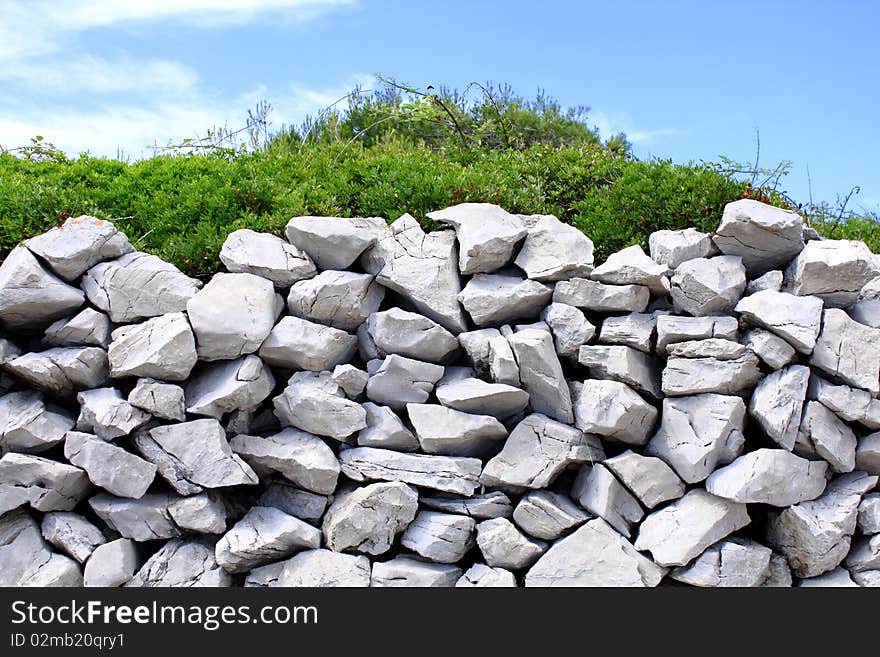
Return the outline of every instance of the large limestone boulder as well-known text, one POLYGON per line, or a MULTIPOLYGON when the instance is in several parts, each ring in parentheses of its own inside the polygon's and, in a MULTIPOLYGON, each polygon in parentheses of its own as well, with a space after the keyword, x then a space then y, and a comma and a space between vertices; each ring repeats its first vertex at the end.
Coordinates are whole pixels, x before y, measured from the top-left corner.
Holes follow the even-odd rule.
POLYGON ((722 253, 741 257, 744 265, 751 275, 758 275, 787 264, 804 248, 804 229, 802 217, 796 213, 750 199, 742 199, 726 204, 720 224, 713 238, 714 243, 722 253))
POLYGON ((561 280, 588 275, 592 269, 593 261, 593 243, 585 234, 573 226, 562 222, 552 215, 546 215, 540 217, 528 230, 526 238, 514 262, 531 279, 544 282, 561 280))
POLYGON ((218 256, 230 273, 248 273, 268 279, 279 289, 287 289, 297 281, 313 277, 317 272, 315 265, 309 255, 295 246, 274 235, 258 232, 248 229, 241 229, 229 233, 218 256))
POLYGON ((522 221, 515 215, 510 214, 498 206, 487 203, 462 203, 439 211, 429 212, 426 216, 430 219, 450 225, 455 229, 459 247, 459 270, 462 275, 493 272, 508 264, 513 257, 514 250, 526 235, 526 228, 522 221))
POLYGON ((118 230, 113 223, 90 216, 83 215, 66 219, 62 225, 57 226, 42 234, 25 241, 25 246, 48 264, 57 275, 67 281, 74 281, 95 264, 122 256, 134 250, 125 234, 118 230))

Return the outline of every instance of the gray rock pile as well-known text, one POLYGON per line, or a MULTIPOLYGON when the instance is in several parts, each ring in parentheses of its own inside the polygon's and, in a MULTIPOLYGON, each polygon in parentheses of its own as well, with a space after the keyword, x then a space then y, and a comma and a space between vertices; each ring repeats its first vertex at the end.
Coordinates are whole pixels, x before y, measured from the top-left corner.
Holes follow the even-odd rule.
POLYGON ((492 586, 880 586, 880 259, 860 242, 818 239, 797 214, 744 199, 727 205, 716 233, 662 230, 650 235, 648 252, 633 245, 595 264, 591 239, 552 216, 519 216, 489 204, 465 203, 427 215, 449 228, 426 234, 415 219, 294 217, 282 237, 241 229, 230 234, 219 255, 227 270, 201 282, 136 247, 110 222, 81 216, 15 247, 0 265, 0 586, 492 586))

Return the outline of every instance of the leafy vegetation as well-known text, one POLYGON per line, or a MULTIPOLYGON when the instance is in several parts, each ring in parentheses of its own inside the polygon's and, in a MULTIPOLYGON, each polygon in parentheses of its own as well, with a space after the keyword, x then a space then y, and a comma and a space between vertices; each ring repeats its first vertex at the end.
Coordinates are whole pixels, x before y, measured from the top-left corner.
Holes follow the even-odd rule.
POLYGON ((707 231, 714 229, 726 203, 746 196, 800 210, 818 231, 830 237, 863 239, 876 251, 880 250, 880 224, 874 216, 856 216, 845 204, 798 206, 779 189, 785 166, 766 172, 727 161, 681 165, 658 159, 642 161, 632 157, 624 135, 603 142, 588 124, 588 108, 564 109, 544 95, 529 103, 505 88, 480 87, 477 101, 456 92, 412 89, 388 80, 378 92, 349 94, 346 109, 331 108, 296 128, 270 133, 267 104, 249 114, 248 125, 240 131, 214 130, 203 140, 170 146, 154 158, 130 163, 86 156, 70 158, 40 139, 14 152, 0 153, 0 250, 74 215, 85 214, 114 219, 138 247, 163 257, 193 275, 206 276, 219 267, 217 255, 227 233, 243 226, 279 234, 290 217, 299 215, 382 216, 392 221, 406 211, 434 228, 423 216, 431 210, 466 201, 496 203, 515 213, 551 213, 583 230, 596 244, 599 262, 611 252, 635 243, 645 245, 651 231, 692 226, 707 231))

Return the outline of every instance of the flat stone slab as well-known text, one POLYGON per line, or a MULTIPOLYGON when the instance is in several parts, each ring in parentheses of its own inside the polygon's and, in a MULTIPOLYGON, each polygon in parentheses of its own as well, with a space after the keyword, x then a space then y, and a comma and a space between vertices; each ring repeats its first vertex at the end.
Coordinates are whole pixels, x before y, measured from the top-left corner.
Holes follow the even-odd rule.
POLYGON ((714 495, 739 502, 768 504, 779 507, 786 507, 819 497, 825 489, 827 464, 801 458, 783 449, 772 449, 762 448, 739 457, 730 464, 715 471, 706 481, 706 490, 714 495))

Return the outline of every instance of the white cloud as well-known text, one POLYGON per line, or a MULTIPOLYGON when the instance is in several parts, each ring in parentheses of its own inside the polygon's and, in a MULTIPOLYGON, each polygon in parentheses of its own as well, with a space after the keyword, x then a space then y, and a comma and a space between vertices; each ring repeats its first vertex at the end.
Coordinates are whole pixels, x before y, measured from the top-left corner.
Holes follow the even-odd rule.
POLYGON ((602 138, 606 139, 621 132, 625 133, 629 141, 634 144, 648 144, 662 138, 679 134, 679 130, 675 128, 640 129, 636 127, 631 116, 621 112, 606 112, 593 110, 590 114, 591 120, 599 131, 602 138))

